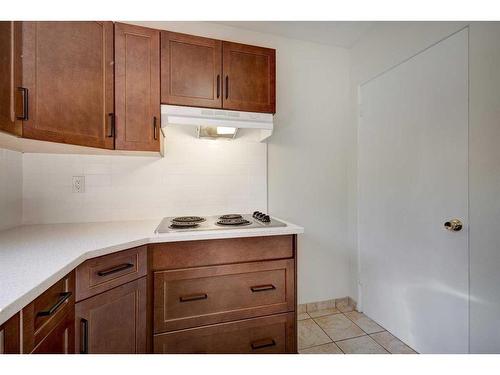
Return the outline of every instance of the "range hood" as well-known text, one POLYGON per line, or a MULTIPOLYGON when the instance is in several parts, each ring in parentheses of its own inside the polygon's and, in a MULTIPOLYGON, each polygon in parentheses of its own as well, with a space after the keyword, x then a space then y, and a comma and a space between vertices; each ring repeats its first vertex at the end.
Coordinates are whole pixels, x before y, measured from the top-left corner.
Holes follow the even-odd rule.
POLYGON ((213 109, 168 105, 161 105, 161 122, 162 128, 172 125, 181 125, 198 127, 197 135, 207 133, 199 130, 204 127, 217 128, 227 130, 228 128, 241 129, 254 129, 258 134, 258 139, 261 141, 267 138, 272 134, 273 128, 273 115, 265 113, 244 112, 219 109, 213 109))

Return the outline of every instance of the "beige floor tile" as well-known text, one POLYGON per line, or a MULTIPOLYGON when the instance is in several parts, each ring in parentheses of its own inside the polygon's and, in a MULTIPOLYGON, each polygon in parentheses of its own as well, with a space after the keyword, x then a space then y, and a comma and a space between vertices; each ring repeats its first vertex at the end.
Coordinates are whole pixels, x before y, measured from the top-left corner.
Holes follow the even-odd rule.
POLYGON ((363 336, 359 337, 340 341, 336 343, 343 352, 347 354, 389 354, 383 347, 376 342, 369 336, 363 336))
POLYGON ((378 343, 391 353, 394 354, 416 354, 416 352, 408 346, 394 336, 390 333, 386 331, 382 332, 376 333, 369 335, 378 343))
POLYGON ((312 311, 308 313, 312 318, 320 317, 322 316, 340 313, 341 312, 337 309, 332 307, 333 308, 328 308, 315 311, 312 311))
POLYGON ((308 313, 302 312, 304 313, 298 313, 297 316, 297 320, 302 320, 309 319, 311 318, 308 313))
POLYGON ((350 320, 342 314, 335 314, 316 318, 314 319, 317 324, 334 340, 332 341, 342 340, 355 337, 364 335, 365 333, 356 325, 350 320))
POLYGON ((384 328, 383 328, 365 315, 356 311, 351 311, 344 314, 364 331, 369 334, 384 331, 384 328))
POLYGON ((332 341, 315 322, 311 319, 306 319, 298 322, 298 350, 302 349, 323 344, 328 343, 332 341))
POLYGON ((338 346, 334 343, 330 343, 326 344, 309 348, 300 350, 299 353, 302 354, 343 354, 343 353, 338 346))

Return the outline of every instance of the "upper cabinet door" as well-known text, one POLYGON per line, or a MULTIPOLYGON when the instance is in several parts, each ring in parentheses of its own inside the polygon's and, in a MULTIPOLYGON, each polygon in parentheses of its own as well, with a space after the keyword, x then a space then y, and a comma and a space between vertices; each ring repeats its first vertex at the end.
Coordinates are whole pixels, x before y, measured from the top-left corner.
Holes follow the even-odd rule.
POLYGON ((227 109, 245 111, 258 112, 275 113, 275 50, 271 49, 228 42, 223 42, 223 108, 227 109))
POLYGON ((162 84, 161 99, 162 103, 168 104, 215 108, 222 108, 221 90, 222 78, 222 42, 218 40, 164 31, 161 35, 161 80, 162 84))
POLYGON ((115 149, 123 150, 160 151, 160 56, 160 31, 132 25, 115 23, 115 77, 116 133, 115 149))
POLYGON ((15 98, 17 94, 16 87, 20 85, 18 81, 20 77, 18 69, 20 53, 14 50, 19 46, 19 36, 21 35, 18 29, 18 24, 12 21, 2 21, 0 24, 0 116, 0 130, 18 135, 22 135, 22 122, 18 117, 15 106, 15 98))
POLYGON ((20 95, 23 121, 23 136, 28 138, 103 148, 113 148, 113 136, 111 126, 113 111, 113 22, 22 22, 22 86, 16 88, 20 95))

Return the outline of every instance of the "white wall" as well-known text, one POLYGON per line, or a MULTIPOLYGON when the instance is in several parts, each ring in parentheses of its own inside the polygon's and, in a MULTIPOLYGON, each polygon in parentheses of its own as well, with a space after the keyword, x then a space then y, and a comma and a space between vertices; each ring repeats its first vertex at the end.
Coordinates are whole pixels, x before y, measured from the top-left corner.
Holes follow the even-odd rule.
POLYGON ((139 156, 24 154, 23 217, 24 224, 147 219, 161 218, 165 216, 200 214, 205 215, 236 212, 249 212, 266 209, 267 202, 266 179, 266 144, 254 142, 196 139, 193 127, 174 127, 166 129, 166 158, 139 156), (72 176, 85 176, 85 193, 72 193, 72 176))
MULTIPOLYGON (((500 234, 497 223, 500 216, 500 145, 500 72, 498 68, 500 64, 500 23, 470 23, 469 38, 469 184, 470 264, 470 352, 500 352, 500 273, 498 269, 500 265, 500 234)), ((352 113, 353 133, 356 129, 357 109, 357 88, 359 84, 399 63, 465 26, 464 22, 383 22, 375 25, 351 50, 352 113)), ((354 294, 357 287, 357 254, 353 252, 351 288, 354 294)), ((356 210, 350 212, 353 225, 356 221, 356 210)), ((356 175, 350 177, 355 192, 356 175)), ((357 201, 354 195, 353 202, 357 201)))
POLYGON ((22 154, 18 152, 2 149, 0 149, 0 230, 7 229, 21 224, 22 220, 22 154))

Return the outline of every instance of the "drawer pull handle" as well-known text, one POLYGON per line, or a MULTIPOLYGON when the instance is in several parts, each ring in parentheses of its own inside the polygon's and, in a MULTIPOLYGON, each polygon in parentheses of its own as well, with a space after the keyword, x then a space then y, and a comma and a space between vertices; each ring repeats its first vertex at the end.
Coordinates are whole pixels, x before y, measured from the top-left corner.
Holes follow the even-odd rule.
POLYGON ((88 320, 82 318, 80 322, 80 327, 81 331, 80 336, 81 334, 81 345, 80 354, 88 354, 88 320))
POLYGON ((256 350, 268 347, 276 346, 276 343, 274 339, 269 338, 265 339, 257 340, 251 343, 251 346, 252 350, 256 350))
POLYGON ((97 272, 98 276, 105 276, 118 272, 122 271, 129 268, 134 267, 134 264, 129 263, 125 263, 110 268, 105 270, 99 271, 97 272))
POLYGON ((208 295, 206 294, 194 294, 196 295, 182 296, 180 298, 180 302, 187 302, 199 300, 203 300, 208 298, 208 295))
POLYGON ((23 109, 23 113, 22 116, 17 116, 15 117, 19 120, 23 120, 25 121, 29 119, 28 116, 29 110, 28 93, 28 89, 23 87, 17 87, 17 90, 21 92, 22 94, 23 109))
POLYGON ((271 290, 275 290, 276 288, 274 285, 270 284, 268 285, 264 285, 254 286, 250 287, 251 291, 254 292, 259 292, 271 290))
POLYGON ((64 293, 60 293, 60 297, 58 300, 50 309, 38 312, 37 315, 39 317, 52 315, 59 307, 71 297, 72 293, 70 292, 62 292, 64 293))

